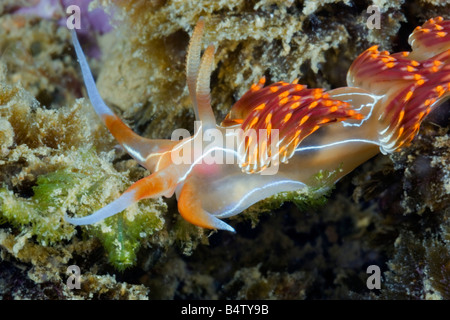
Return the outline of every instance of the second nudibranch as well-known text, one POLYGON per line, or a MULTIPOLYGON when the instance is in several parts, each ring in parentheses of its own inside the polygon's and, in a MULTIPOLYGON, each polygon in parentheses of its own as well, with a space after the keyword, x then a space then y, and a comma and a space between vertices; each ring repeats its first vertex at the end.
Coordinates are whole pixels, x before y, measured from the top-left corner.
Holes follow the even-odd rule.
POLYGON ((144 198, 170 197, 176 194, 180 214, 188 221, 201 227, 234 231, 223 219, 238 214, 255 203, 278 193, 317 187, 316 175, 326 170, 334 173, 334 182, 379 152, 388 153, 408 145, 417 133, 421 122, 430 111, 450 95, 450 22, 437 17, 417 28, 410 37, 412 52, 390 54, 375 47, 369 48, 354 61, 348 72, 348 86, 326 92, 321 89, 309 89, 295 81, 291 83, 279 82, 265 86, 265 78, 252 86, 232 108, 222 123, 217 126, 210 102, 210 76, 213 66, 214 46, 209 45, 201 56, 204 20, 200 19, 193 32, 188 49, 186 69, 188 87, 197 122, 193 136, 183 135, 181 140, 153 140, 140 137, 121 121, 104 103, 98 91, 75 32, 71 34, 91 103, 113 136, 136 161, 152 173, 133 184, 120 197, 90 216, 65 219, 76 225, 92 224, 120 212, 130 205, 144 198))

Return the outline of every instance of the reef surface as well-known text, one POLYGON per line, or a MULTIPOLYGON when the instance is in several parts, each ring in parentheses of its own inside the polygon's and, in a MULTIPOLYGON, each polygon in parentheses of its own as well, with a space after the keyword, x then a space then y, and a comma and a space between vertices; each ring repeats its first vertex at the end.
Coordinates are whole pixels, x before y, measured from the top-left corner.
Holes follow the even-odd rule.
MULTIPOLYGON (((7 1, 0 3, 0 296, 4 299, 450 299, 450 136, 448 103, 426 121, 412 145, 390 156, 379 155, 344 178, 330 191, 318 198, 288 199, 282 196, 256 205, 230 221, 238 233, 213 232, 192 226, 178 216, 175 199, 146 200, 99 224, 76 228, 62 220, 65 213, 88 214, 109 203, 130 185, 148 173, 119 148, 95 115, 87 99, 68 31, 62 23, 64 9, 56 5, 50 16, 38 10, 39 1, 7 1), (378 265, 382 271, 381 289, 369 290, 366 284, 369 265, 378 265), (80 290, 67 287, 69 265, 79 265, 82 277, 80 290)), ((217 48, 211 84, 213 108, 217 119, 222 119, 234 102, 264 74, 269 82, 299 80, 310 87, 334 88, 344 86, 346 73, 353 59, 374 43, 391 52, 410 50, 406 39, 414 27, 438 15, 450 20, 450 3, 444 1, 402 0, 351 1, 345 0, 308 1, 254 0, 200 1, 154 0, 148 1, 98 0, 91 3, 91 9, 98 7, 111 14, 111 30, 90 25, 82 40, 90 55, 89 62, 103 98, 137 133, 152 138, 169 138, 175 128, 193 129, 194 116, 185 81, 185 58, 190 32, 201 15, 206 20, 205 43, 214 42, 217 48), (378 5, 381 15, 381 29, 367 27, 369 5, 378 5)))

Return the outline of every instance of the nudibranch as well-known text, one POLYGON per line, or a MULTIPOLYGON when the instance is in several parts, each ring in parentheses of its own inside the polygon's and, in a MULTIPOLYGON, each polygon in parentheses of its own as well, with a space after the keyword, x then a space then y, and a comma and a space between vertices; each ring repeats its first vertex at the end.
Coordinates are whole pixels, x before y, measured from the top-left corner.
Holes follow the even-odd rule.
POLYGON ((378 51, 377 47, 370 48, 359 56, 350 67, 347 78, 348 86, 326 92, 320 88, 310 89, 295 80, 291 83, 279 82, 265 86, 264 77, 237 101, 221 124, 217 126, 211 106, 210 83, 215 47, 210 45, 202 52, 202 36, 205 22, 201 17, 194 29, 188 48, 186 70, 188 89, 195 112, 196 124, 193 136, 179 129, 172 139, 151 140, 139 136, 126 125, 105 104, 96 88, 95 82, 74 31, 72 37, 89 97, 94 108, 111 133, 129 154, 152 173, 133 184, 116 200, 89 216, 65 219, 76 225, 92 224, 120 212, 132 204, 144 198, 170 197, 176 194, 179 211, 183 218, 199 227, 235 231, 223 219, 236 215, 255 203, 281 192, 294 191, 314 187, 317 182, 316 174, 325 170, 337 173, 333 177, 336 181, 379 152, 388 153, 408 144, 416 134, 421 122, 431 110, 450 95, 450 22, 439 18, 430 20, 414 31, 410 38, 413 51, 393 54, 378 51))

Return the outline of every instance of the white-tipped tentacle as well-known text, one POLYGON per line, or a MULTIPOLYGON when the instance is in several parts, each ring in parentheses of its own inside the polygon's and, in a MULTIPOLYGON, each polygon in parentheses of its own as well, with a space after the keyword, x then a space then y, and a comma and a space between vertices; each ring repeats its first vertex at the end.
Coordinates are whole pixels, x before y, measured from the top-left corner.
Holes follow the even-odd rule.
POLYGON ((105 104, 98 91, 92 74, 91 72, 85 56, 78 40, 75 30, 72 30, 72 39, 79 63, 81 68, 82 74, 85 84, 89 98, 96 112, 99 116, 108 115, 114 116, 114 114, 110 108, 105 104))

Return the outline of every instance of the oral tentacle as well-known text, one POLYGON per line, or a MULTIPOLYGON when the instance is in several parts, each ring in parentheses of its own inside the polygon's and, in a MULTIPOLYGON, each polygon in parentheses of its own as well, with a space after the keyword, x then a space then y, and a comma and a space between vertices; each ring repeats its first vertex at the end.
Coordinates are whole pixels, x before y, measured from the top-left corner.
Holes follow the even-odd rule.
POLYGON ((101 97, 83 51, 77 37, 76 32, 72 29, 72 37, 73 43, 78 59, 85 85, 89 98, 94 109, 110 132, 126 151, 142 165, 152 171, 151 161, 148 161, 148 157, 154 153, 167 151, 176 144, 174 142, 166 139, 158 139, 156 140, 144 138, 134 132, 107 106, 101 97))
POLYGON ((182 217, 187 221, 202 228, 213 229, 226 230, 234 233, 235 229, 223 221, 217 218, 205 210, 203 209, 201 200, 197 194, 196 188, 191 181, 187 180, 183 186, 180 192, 178 199, 178 209, 182 217))
POLYGON ((116 214, 121 212, 131 205, 136 202, 134 199, 134 193, 132 192, 122 194, 119 198, 118 198, 104 207, 92 214, 88 216, 84 217, 68 217, 66 213, 64 219, 68 222, 75 225, 86 225, 93 224, 115 215, 116 214))

